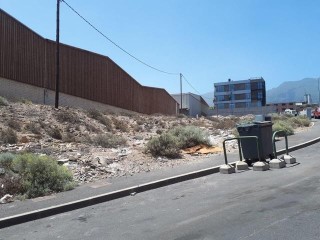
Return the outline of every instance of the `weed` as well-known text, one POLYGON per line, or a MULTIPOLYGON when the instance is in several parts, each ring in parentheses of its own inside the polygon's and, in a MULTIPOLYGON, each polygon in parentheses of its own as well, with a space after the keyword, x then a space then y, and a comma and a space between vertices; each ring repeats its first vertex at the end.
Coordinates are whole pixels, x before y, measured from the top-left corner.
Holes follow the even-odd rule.
POLYGON ((60 109, 56 115, 58 121, 62 123, 66 122, 71 123, 73 124, 78 123, 80 122, 78 116, 75 114, 67 110, 61 109, 60 109))
POLYGON ((59 129, 57 128, 47 128, 46 130, 48 135, 53 138, 56 139, 60 140, 62 139, 62 135, 59 129))
POLYGON ((96 120, 105 126, 106 126, 106 127, 108 131, 112 131, 112 121, 107 117, 102 114, 102 113, 95 109, 89 109, 88 112, 88 116, 96 120))
POLYGON ((186 148, 194 146, 200 144, 205 144, 210 145, 208 136, 204 131, 199 128, 192 126, 187 126, 185 127, 177 127, 169 131, 171 133, 178 138, 180 148, 186 148))
POLYGON ((123 121, 116 119, 118 118, 113 117, 112 119, 113 125, 114 123, 115 128, 123 132, 128 132, 128 128, 127 124, 123 121))
POLYGON ((106 148, 114 148, 120 146, 124 146, 126 145, 126 141, 123 137, 115 135, 108 133, 104 134, 99 134, 92 138, 91 137, 91 141, 94 145, 99 146, 106 148))
POLYGON ((8 106, 9 104, 9 103, 6 98, 0 96, 0 106, 8 106))
POLYGON ((66 191, 71 189, 75 186, 72 175, 65 166, 59 166, 55 160, 47 156, 41 156, 33 154, 22 154, 24 155, 19 155, 13 160, 12 167, 13 172, 17 174, 21 177, 22 183, 22 187, 21 194, 25 195, 28 198, 43 196, 49 193, 54 192, 66 191))
POLYGON ((180 150, 177 137, 169 133, 164 133, 159 136, 155 137, 154 137, 148 142, 146 147, 146 151, 152 153, 150 154, 156 157, 157 156, 164 156, 170 158, 176 158, 180 156, 180 150))
POLYGON ((1 153, 0 156, 0 166, 1 168, 10 169, 12 164, 13 158, 14 160, 15 155, 11 153, 1 153))
POLYGON ((7 123, 9 127, 17 131, 21 131, 21 123, 16 120, 12 118, 7 122, 9 123, 7 123))
POLYGON ((16 144, 18 142, 18 138, 16 132, 11 128, 6 128, 8 129, 1 130, 0 133, 0 141, 3 143, 8 144, 6 143, 11 144, 16 144))
MULTIPOLYGON (((286 121, 281 120, 277 120, 273 125, 272 128, 273 132, 278 131, 283 131, 287 134, 285 135, 293 135, 294 133, 293 127, 286 121)), ((281 134, 280 135, 281 137, 281 134)))
POLYGON ((153 137, 147 144, 146 148, 146 152, 150 152, 154 156, 165 156, 170 158, 174 158, 179 156, 180 149, 194 146, 199 144, 203 144, 210 145, 210 141, 209 140, 208 135, 199 128, 193 126, 181 127, 181 126, 170 130, 165 133, 163 133, 159 136, 153 137))
POLYGON ((33 133, 34 134, 40 134, 41 132, 40 133, 40 128, 38 124, 34 122, 29 122, 31 123, 26 124, 25 128, 27 128, 25 129, 33 133))

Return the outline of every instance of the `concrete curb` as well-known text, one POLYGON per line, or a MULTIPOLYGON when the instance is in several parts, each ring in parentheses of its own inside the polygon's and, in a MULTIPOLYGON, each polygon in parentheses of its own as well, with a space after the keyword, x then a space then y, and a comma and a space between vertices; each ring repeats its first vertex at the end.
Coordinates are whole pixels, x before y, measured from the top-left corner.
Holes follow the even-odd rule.
MULTIPOLYGON (((209 168, 203 169, 159 180, 150 182, 143 184, 103 194, 63 204, 41 209, 7 217, 5 218, 0 218, 0 229, 3 228, 31 221, 66 212, 82 208, 101 203, 117 199, 128 196, 133 193, 138 193, 162 187, 185 181, 205 176, 216 173, 219 173, 220 166, 216 166, 209 168)), ((289 148, 289 152, 291 152, 311 145, 320 142, 320 137, 317 138, 304 143, 293 146, 289 148)), ((277 154, 281 154, 285 153, 285 149, 280 149, 282 150, 277 151, 277 154)), ((235 166, 236 162, 230 163, 230 164, 235 166)))
POLYGON ((219 166, 215 166, 217 167, 213 167, 187 173, 155 181, 150 182, 143 184, 103 194, 63 204, 24 213, 15 215, 0 219, 0 229, 3 228, 43 218, 57 214, 78 209, 97 204, 128 196, 133 193, 138 193, 162 187, 181 182, 201 177, 219 172, 219 166))
MULTIPOLYGON (((289 152, 289 153, 293 151, 299 150, 299 149, 307 147, 316 143, 320 142, 320 137, 316 138, 312 140, 296 145, 288 148, 289 152)), ((286 149, 282 149, 278 151, 277 152, 278 155, 286 153, 286 149)))

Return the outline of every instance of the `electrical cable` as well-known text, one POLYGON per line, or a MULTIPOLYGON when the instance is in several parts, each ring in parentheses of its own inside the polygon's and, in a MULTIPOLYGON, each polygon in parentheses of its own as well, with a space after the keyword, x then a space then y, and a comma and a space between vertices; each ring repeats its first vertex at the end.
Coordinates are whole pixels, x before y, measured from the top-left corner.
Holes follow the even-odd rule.
POLYGON ((106 39, 122 51, 137 61, 146 66, 150 68, 159 72, 171 75, 179 75, 179 73, 175 73, 164 71, 155 67, 154 67, 147 63, 141 60, 130 53, 116 43, 108 37, 98 29, 91 23, 85 18, 77 11, 64 0, 59 0, 64 3, 76 14, 89 25, 96 31, 106 39))

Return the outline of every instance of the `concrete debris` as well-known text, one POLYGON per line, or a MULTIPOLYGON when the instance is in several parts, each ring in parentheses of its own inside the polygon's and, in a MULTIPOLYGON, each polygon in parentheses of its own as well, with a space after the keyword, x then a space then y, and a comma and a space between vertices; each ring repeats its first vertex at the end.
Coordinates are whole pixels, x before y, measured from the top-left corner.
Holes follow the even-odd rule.
POLYGON ((0 200, 0 204, 5 204, 11 202, 13 202, 13 196, 9 194, 7 194, 3 196, 0 200))

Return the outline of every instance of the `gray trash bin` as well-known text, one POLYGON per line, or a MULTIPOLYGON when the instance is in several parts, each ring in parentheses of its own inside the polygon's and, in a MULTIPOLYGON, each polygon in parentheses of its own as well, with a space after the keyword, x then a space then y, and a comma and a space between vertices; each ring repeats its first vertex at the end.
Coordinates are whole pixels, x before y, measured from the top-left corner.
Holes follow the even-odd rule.
MULTIPOLYGON (((236 126, 240 136, 254 136, 258 137, 259 150, 260 154, 260 160, 264 160, 268 158, 273 159, 272 131, 272 122, 268 121, 264 121, 260 122, 256 122, 249 124, 243 124, 236 126)), ((254 139, 241 139, 241 144, 243 156, 249 164, 259 160, 259 156, 258 154, 256 140, 254 139)))

